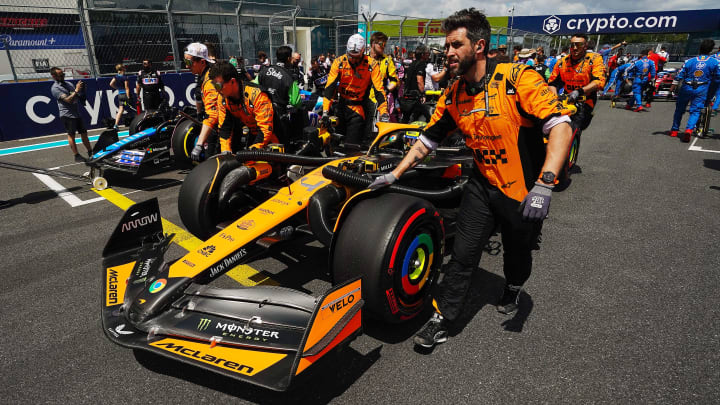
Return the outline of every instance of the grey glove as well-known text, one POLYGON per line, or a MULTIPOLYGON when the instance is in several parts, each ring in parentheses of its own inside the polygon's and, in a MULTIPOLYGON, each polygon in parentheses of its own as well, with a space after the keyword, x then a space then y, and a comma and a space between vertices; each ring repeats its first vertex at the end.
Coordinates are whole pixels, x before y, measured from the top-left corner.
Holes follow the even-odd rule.
POLYGON ((196 144, 192 151, 191 152, 190 157, 192 161, 194 161, 199 162, 201 159, 201 155, 203 151, 203 145, 201 144, 196 144))
POLYGON ((537 181, 534 186, 527 195, 519 206, 522 211, 522 221, 537 222, 544 220, 548 215, 552 192, 554 186, 545 184, 537 181))
POLYGON ((390 118, 388 114, 383 114, 379 117, 379 121, 382 122, 386 123, 390 121, 390 118))
POLYGON ((581 92, 577 89, 575 90, 572 91, 572 92, 568 94, 568 101, 573 103, 577 101, 581 95, 581 92))
POLYGON ((376 178, 368 187, 368 188, 372 190, 377 190, 389 186, 394 183, 397 179, 392 173, 388 173, 383 175, 376 178))

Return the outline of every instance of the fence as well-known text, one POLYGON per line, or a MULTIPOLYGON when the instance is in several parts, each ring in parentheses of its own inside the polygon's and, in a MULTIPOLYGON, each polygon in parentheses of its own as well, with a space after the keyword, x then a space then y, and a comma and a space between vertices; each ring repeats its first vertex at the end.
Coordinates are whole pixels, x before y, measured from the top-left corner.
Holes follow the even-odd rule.
POLYGON ((123 63, 130 73, 140 70, 142 61, 147 58, 161 71, 180 71, 185 68, 181 63, 183 49, 191 42, 202 42, 208 44, 217 59, 228 59, 232 56, 241 56, 249 64, 257 63, 256 54, 263 50, 274 60, 276 48, 289 43, 309 61, 310 54, 344 51, 347 38, 358 30, 358 13, 347 14, 346 9, 355 10, 353 1, 338 0, 313 3, 305 10, 296 5, 260 3, 233 0, 219 1, 129 0, 120 2, 93 0, 23 0, 23 5, 18 5, 20 0, 0 0, 3 23, 0 27, 0 81, 44 80, 49 78, 49 67, 56 66, 66 70, 66 78, 95 77, 115 74, 115 64, 123 63))
MULTIPOLYGON (((297 7, 298 1, 286 0, 275 1, 271 4, 236 0, 125 0, 121 2, 105 0, 0 0, 3 22, 0 26, 0 81, 40 80, 49 78, 49 68, 56 65, 65 70, 67 78, 97 77, 115 74, 115 64, 123 63, 129 72, 140 71, 142 59, 150 59, 158 70, 179 72, 184 68, 181 63, 183 49, 190 43, 198 41, 208 44, 217 58, 222 59, 239 56, 249 65, 257 63, 257 53, 264 50, 274 61, 275 51, 280 45, 291 44, 309 61, 311 54, 328 53, 343 54, 348 37, 357 32, 365 33, 367 40, 373 31, 382 31, 389 36, 386 52, 405 57, 421 43, 440 50, 444 45, 444 37, 440 29, 441 19, 418 18, 381 13, 358 13, 356 0, 327 0, 303 2, 308 8, 297 7)), ((490 17, 492 32, 490 47, 519 45, 524 48, 560 49, 568 38, 508 29, 505 17, 490 17)), ((686 44, 664 44, 675 58, 688 52, 686 44)), ((630 52, 637 53, 635 48, 629 47, 630 52)))

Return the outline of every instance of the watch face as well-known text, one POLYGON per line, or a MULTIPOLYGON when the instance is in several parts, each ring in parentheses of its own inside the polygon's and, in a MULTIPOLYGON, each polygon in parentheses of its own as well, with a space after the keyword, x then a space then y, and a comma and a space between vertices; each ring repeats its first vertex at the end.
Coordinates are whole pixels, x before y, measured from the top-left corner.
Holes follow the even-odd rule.
POLYGON ((549 171, 545 172, 544 171, 542 178, 543 182, 548 183, 553 183, 555 179, 555 174, 549 171))

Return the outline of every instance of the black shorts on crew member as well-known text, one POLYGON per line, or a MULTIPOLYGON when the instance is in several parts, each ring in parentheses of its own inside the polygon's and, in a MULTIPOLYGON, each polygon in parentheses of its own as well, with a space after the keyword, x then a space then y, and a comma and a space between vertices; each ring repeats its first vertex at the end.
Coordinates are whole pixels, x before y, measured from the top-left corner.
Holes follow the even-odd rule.
POLYGON ((61 117, 61 119, 68 135, 74 136, 77 133, 83 134, 88 133, 81 118, 61 117))
POLYGON ((532 266, 532 251, 537 245, 537 241, 543 223, 522 222, 522 215, 519 210, 520 202, 509 198, 496 187, 492 185, 476 171, 465 186, 459 211, 457 217, 457 230, 452 249, 452 257, 445 269, 445 275, 438 287, 438 292, 435 297, 440 311, 444 317, 451 321, 455 320, 459 316, 469 289, 473 273, 478 267, 483 249, 495 229, 499 224, 503 249, 503 269, 507 285, 522 286, 529 278, 532 266))

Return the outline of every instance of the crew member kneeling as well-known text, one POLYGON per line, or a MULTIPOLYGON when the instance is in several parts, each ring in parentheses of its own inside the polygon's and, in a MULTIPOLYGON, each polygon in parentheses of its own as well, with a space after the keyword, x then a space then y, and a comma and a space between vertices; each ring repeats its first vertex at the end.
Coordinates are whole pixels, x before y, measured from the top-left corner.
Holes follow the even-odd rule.
POLYGON ((472 8, 459 11, 443 21, 442 28, 446 35, 445 49, 450 71, 459 77, 440 98, 433 116, 418 141, 393 171, 375 180, 369 187, 375 189, 391 184, 407 170, 422 161, 450 131, 458 127, 465 136, 466 145, 474 151, 474 173, 465 188, 457 218, 457 232, 452 250, 452 256, 433 302, 436 312, 415 338, 416 345, 431 347, 448 339, 448 324, 460 315, 470 284, 472 273, 478 266, 483 248, 497 224, 501 224, 506 285, 497 309, 504 314, 517 310, 519 291, 530 275, 532 263, 531 251, 536 244, 542 222, 547 215, 556 175, 567 157, 572 137, 569 114, 540 75, 527 65, 497 62, 487 57, 490 34, 490 26, 484 14, 472 8), (550 134, 546 150, 542 133, 550 134))
POLYGON ((232 143, 233 135, 237 136, 242 127, 235 121, 240 120, 250 131, 249 136, 254 138, 254 143, 250 148, 261 148, 271 143, 280 143, 274 132, 273 125, 273 108, 269 97, 254 83, 242 82, 236 68, 227 62, 221 62, 215 64, 210 70, 209 76, 222 98, 218 104, 219 116, 219 129, 221 153, 233 152, 232 143))

